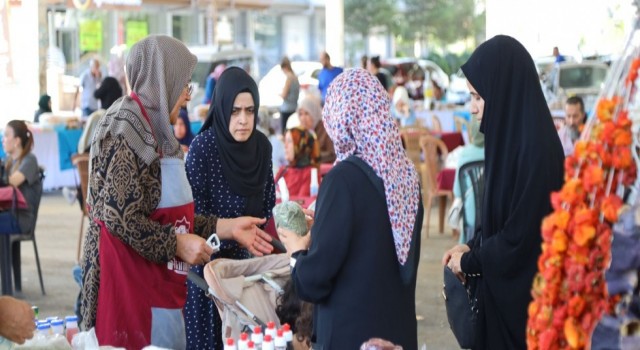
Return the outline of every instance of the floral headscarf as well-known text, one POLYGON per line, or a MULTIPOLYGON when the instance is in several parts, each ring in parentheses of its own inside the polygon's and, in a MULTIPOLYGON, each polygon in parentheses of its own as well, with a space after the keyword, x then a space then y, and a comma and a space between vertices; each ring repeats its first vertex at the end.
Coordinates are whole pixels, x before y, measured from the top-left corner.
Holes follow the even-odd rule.
POLYGON ((323 112, 323 119, 327 132, 334 144, 338 162, 352 155, 359 157, 370 166, 383 181, 385 190, 387 204, 398 260, 401 265, 405 264, 409 251, 420 200, 420 191, 417 171, 403 150, 398 128, 391 116, 389 99, 386 91, 374 76, 362 68, 347 70, 336 78, 329 87, 323 112))

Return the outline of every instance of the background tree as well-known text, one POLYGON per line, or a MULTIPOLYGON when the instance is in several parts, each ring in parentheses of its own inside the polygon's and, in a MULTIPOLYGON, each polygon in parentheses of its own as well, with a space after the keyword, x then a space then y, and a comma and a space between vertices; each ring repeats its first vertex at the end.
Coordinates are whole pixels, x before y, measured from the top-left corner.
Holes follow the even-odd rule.
POLYGON ((364 41, 365 49, 365 53, 369 54, 368 41, 369 35, 374 28, 380 27, 384 28, 389 32, 396 34, 399 30, 396 3, 394 0, 344 0, 345 29, 350 32, 360 34, 364 41))

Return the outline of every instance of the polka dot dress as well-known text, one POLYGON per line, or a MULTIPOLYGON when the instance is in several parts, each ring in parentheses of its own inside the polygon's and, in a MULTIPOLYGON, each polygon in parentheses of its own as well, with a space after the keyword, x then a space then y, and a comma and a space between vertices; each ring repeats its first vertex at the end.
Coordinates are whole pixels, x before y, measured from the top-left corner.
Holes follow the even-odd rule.
MULTIPOLYGON (((196 214, 209 215, 215 215, 221 218, 234 218, 244 215, 245 198, 234 193, 224 177, 218 153, 213 129, 209 129, 196 136, 190 147, 186 162, 187 174, 193 193, 196 214)), ((200 350, 207 349, 223 349, 223 339, 221 339, 221 321, 217 309, 212 300, 207 297, 201 289, 192 283, 188 281, 188 296, 184 311, 188 349, 200 350)), ((221 250, 212 256, 212 260, 218 258, 245 259, 250 258, 251 254, 235 242, 227 240, 221 242, 221 250)), ((275 204, 275 193, 272 169, 265 187, 264 216, 270 218, 272 209, 275 204)), ((192 271, 203 277, 203 265, 192 266, 192 271)))

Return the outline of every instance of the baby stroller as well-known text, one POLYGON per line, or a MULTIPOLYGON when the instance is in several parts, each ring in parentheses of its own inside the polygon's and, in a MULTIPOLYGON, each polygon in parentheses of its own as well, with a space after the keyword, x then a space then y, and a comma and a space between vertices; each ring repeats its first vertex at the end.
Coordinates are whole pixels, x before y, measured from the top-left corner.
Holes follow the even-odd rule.
POLYGON ((290 277, 289 259, 285 253, 243 260, 217 259, 207 264, 204 269, 205 280, 190 271, 188 278, 199 286, 216 303, 222 322, 222 333, 223 339, 230 337, 237 339, 242 331, 250 333, 255 325, 260 325, 264 331, 269 320, 275 322, 276 326, 281 327, 275 311, 277 297, 282 291, 282 287, 290 277))

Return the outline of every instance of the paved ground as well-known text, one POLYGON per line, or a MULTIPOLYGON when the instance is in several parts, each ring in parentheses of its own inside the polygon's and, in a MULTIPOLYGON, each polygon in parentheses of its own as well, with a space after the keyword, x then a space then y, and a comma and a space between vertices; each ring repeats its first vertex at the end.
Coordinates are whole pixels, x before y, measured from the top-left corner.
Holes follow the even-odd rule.
MULTIPOLYGON (((51 316, 64 316, 73 314, 73 307, 79 289, 72 277, 72 268, 75 264, 77 243, 81 214, 78 204, 70 205, 62 196, 60 192, 45 193, 42 200, 36 232, 45 287, 47 295, 43 296, 40 291, 33 249, 31 242, 22 242, 23 291, 17 296, 40 308, 40 318, 51 316)), ((443 235, 437 233, 436 207, 433 209, 431 222, 430 237, 423 239, 418 281, 416 306, 419 317, 418 326, 419 346, 426 345, 426 349, 436 350, 459 349, 449 329, 441 293, 442 287, 442 269, 440 261, 443 252, 454 243, 450 231, 443 235)))

